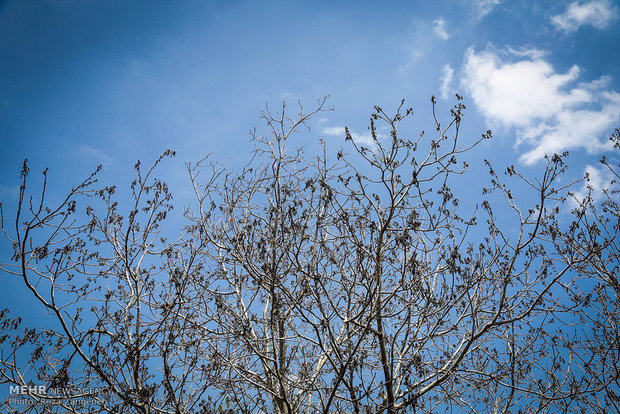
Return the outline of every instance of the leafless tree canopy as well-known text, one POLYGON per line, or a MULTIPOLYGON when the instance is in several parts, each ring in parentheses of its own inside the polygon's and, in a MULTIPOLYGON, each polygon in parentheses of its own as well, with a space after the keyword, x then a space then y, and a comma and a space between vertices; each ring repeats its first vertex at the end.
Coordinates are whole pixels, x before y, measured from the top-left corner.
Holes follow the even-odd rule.
MULTIPOLYGON (((7 398, 2 409, 8 412, 177 413, 253 413, 620 412, 619 248, 617 242, 620 212, 616 182, 576 194, 581 182, 570 182, 565 172, 566 154, 549 156, 536 177, 488 161, 489 181, 476 204, 459 202, 459 196, 473 190, 466 163, 480 141, 492 138, 490 130, 476 140, 458 135, 465 107, 459 96, 445 124, 433 108, 432 131, 413 136, 403 132, 414 112, 401 104, 392 115, 376 106, 370 120, 371 145, 361 146, 347 129, 345 146, 337 152, 325 143, 321 154, 307 157, 294 134, 306 129, 309 118, 326 109, 324 99, 311 111, 292 116, 285 104, 274 113, 268 108, 261 114, 268 131, 252 134, 257 151, 244 169, 230 171, 208 157, 187 166, 196 201, 185 210, 186 225, 176 241, 164 227, 172 206, 168 185, 156 178, 156 165, 174 152, 165 152, 149 170, 136 164, 136 177, 130 188, 131 206, 111 187, 99 188, 95 172, 55 205, 47 204, 45 183, 36 197, 28 195, 28 164, 24 163, 16 217, 2 216, 2 228, 12 254, 1 264, 3 278, 20 278, 27 291, 54 320, 41 329, 24 328, 16 315, 1 311, 1 380, 9 385, 46 385, 46 391, 29 388, 29 405, 17 406, 7 398), (49 389, 73 389, 71 395, 53 395, 49 389)), ((615 160, 604 158, 602 162, 617 180, 620 169, 615 160)), ((620 149, 619 130, 611 138, 620 149)))

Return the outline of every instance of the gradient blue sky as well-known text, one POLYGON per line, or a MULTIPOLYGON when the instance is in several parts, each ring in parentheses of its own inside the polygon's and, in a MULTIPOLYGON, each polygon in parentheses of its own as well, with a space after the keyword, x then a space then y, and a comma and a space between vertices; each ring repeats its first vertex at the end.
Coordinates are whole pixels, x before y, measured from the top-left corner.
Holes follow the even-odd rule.
POLYGON ((553 1, 508 0, 291 2, 287 1, 184 1, 0 0, 0 198, 7 206, 16 202, 21 161, 28 157, 34 173, 50 167, 51 193, 61 195, 101 162, 104 183, 128 183, 135 160, 151 161, 166 148, 176 149, 178 156, 163 166, 162 172, 183 201, 188 182, 183 163, 210 152, 234 165, 246 161, 252 148, 248 132, 253 127, 263 128, 258 117, 265 103, 277 106, 285 98, 293 105, 299 98, 308 108, 327 93, 336 111, 321 115, 300 144, 315 145, 320 136, 343 143, 342 127, 347 124, 359 141, 367 140, 367 120, 374 104, 394 109, 403 97, 416 111, 411 130, 431 129, 430 96, 436 95, 445 114, 455 102, 454 93, 463 94, 468 107, 462 134, 477 137, 489 128, 495 131, 495 139, 481 147, 477 157, 518 164, 526 170, 538 167, 545 152, 571 150, 575 175, 588 170, 596 184, 605 178, 596 161, 609 149, 607 138, 620 123, 620 3, 611 0, 553 1))

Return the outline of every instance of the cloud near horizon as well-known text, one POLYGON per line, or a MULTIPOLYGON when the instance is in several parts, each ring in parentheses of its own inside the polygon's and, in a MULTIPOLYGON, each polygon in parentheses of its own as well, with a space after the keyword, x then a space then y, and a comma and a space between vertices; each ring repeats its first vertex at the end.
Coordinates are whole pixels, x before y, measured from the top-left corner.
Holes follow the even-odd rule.
POLYGON ((539 51, 523 51, 511 54, 518 57, 516 61, 504 62, 497 52, 491 49, 479 52, 471 48, 466 52, 461 87, 468 91, 478 108, 492 126, 515 128, 517 132, 516 147, 527 147, 519 158, 524 163, 532 165, 547 154, 559 153, 572 148, 582 148, 591 153, 597 153, 610 147, 606 136, 620 120, 620 93, 605 89, 608 83, 606 77, 590 82, 578 82, 582 69, 575 65, 564 73, 558 73, 552 65, 543 59, 544 54, 539 51))

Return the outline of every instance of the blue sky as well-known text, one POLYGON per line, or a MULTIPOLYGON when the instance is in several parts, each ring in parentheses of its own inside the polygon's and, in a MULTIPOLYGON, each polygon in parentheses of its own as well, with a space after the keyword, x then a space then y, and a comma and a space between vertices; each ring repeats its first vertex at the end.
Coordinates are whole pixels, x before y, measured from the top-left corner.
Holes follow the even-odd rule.
POLYGON ((476 156, 505 164, 518 163, 524 170, 536 169, 545 153, 571 150, 573 174, 589 171, 595 184, 605 180, 604 172, 598 168, 598 158, 610 149, 606 138, 620 123, 620 3, 611 0, 553 1, 502 0, 365 2, 359 1, 328 2, 170 1, 5 0, 0 5, 0 197, 7 206, 16 201, 20 165, 28 157, 34 173, 50 167, 51 193, 61 195, 99 164, 103 164, 102 180, 107 184, 129 182, 134 161, 150 162, 168 147, 177 150, 177 158, 163 165, 161 175, 171 183, 179 201, 187 194, 187 176, 183 164, 209 152, 235 166, 250 159, 249 129, 262 126, 258 117, 266 102, 276 107, 285 98, 292 105, 299 99, 309 107, 326 94, 335 110, 316 119, 311 132, 299 138, 299 145, 315 146, 320 136, 338 144, 344 141, 343 128, 347 124, 360 142, 367 139, 367 121, 374 104, 394 109, 403 97, 417 114, 410 124, 412 135, 433 127, 430 111, 430 95, 439 97, 439 108, 446 116, 457 92, 464 96, 468 108, 462 134, 474 138, 491 128, 496 138, 482 146, 476 156))
MULTIPOLYGON (((0 0, 0 199, 9 215, 17 200, 22 159, 29 158, 33 174, 33 189, 41 179, 36 173, 49 166, 50 199, 59 199, 99 164, 103 164, 102 183, 129 187, 137 159, 149 164, 168 147, 177 150, 177 158, 163 163, 159 174, 171 185, 178 207, 191 199, 185 163, 210 152, 233 168, 249 160, 252 148, 249 132, 253 127, 264 129, 258 116, 266 103, 277 108, 284 98, 293 107, 298 99, 309 108, 326 94, 335 110, 316 117, 310 131, 294 138, 314 150, 321 135, 333 146, 344 145, 344 125, 349 126, 356 140, 368 141, 367 123, 374 104, 391 111, 405 98, 416 114, 405 130, 415 138, 421 130, 432 131, 430 96, 438 96, 440 117, 446 121, 456 93, 463 95, 467 109, 461 134, 472 142, 488 129, 494 130, 494 140, 483 143, 472 156, 471 169, 484 173, 481 159, 488 158, 499 167, 514 163, 528 175, 540 170, 544 154, 571 150, 570 175, 579 176, 587 171, 595 188, 609 178, 597 162, 609 149, 608 137, 620 123, 620 0, 561 0, 329 1, 293 1, 45 0, 0 0)), ((0 309, 6 306, 32 324, 42 323, 40 308, 33 308, 27 292, 18 280, 1 277, 0 282, 0 309)), ((480 197, 480 188, 489 177, 485 174, 478 183, 471 183, 471 205, 480 197)), ((0 257, 5 259, 11 248, 5 241, 0 241, 0 257)))

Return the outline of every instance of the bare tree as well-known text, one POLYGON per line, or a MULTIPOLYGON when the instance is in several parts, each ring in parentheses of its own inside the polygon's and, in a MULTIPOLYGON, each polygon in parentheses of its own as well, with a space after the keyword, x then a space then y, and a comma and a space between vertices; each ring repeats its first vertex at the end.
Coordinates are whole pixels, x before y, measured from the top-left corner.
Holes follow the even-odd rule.
MULTIPOLYGON (((620 229, 620 204, 618 182, 620 178, 620 162, 613 155, 611 160, 604 156, 601 160, 603 177, 609 177, 609 181, 596 183, 601 188, 594 187, 586 176, 588 184, 585 193, 570 193, 573 206, 573 220, 568 228, 563 231, 557 226, 550 227, 546 233, 566 262, 572 258, 580 264, 574 268, 577 281, 565 288, 578 319, 576 324, 577 338, 566 345, 570 350, 570 356, 576 361, 582 377, 578 388, 583 394, 583 404, 590 412, 603 412, 602 407, 609 412, 620 412, 620 285, 618 280, 620 273, 620 247, 617 242, 620 229)), ((610 138, 616 151, 620 148, 620 129, 616 129, 610 138)))
MULTIPOLYGON (((25 329, 22 334, 12 336, 4 335, 1 340, 9 346, 2 349, 2 382, 21 386, 38 385, 27 391, 33 402, 30 408, 33 412, 49 412, 54 406, 60 412, 92 412, 80 405, 86 402, 96 408, 93 412, 186 412, 197 407, 209 383, 210 372, 206 363, 195 357, 200 341, 195 334, 183 328, 183 315, 191 312, 185 283, 178 272, 194 272, 194 264, 177 254, 174 244, 160 237, 161 225, 171 208, 171 196, 165 183, 152 177, 154 168, 164 157, 174 155, 169 150, 146 172, 136 163, 137 178, 131 183, 131 199, 126 217, 121 214, 113 186, 94 190, 96 172, 76 187, 55 207, 46 206, 46 180, 38 200, 26 197, 26 184, 29 170, 25 161, 13 233, 3 220, 2 228, 13 249, 12 261, 2 265, 3 272, 20 278, 42 308, 54 317, 56 325, 42 329, 25 329), (78 201, 89 203, 81 206, 78 201)), ((3 330, 17 329, 20 318, 12 319, 3 311, 3 330)), ((7 410, 21 412, 24 407, 14 407, 8 399, 5 404, 7 410)))
MULTIPOLYGON (((440 123, 433 98, 433 131, 429 134, 404 132, 400 124, 414 113, 401 104, 392 116, 376 106, 370 120, 371 143, 365 147, 346 129, 347 151, 323 143, 323 152, 310 159, 291 141, 313 116, 326 109, 324 99, 311 111, 289 118, 285 104, 274 114, 268 107, 262 114, 268 131, 252 134, 257 149, 251 162, 240 171, 230 171, 208 158, 187 166, 197 202, 186 210, 187 224, 179 240, 169 241, 162 226, 171 208, 168 186, 138 165, 127 215, 122 217, 113 186, 95 191, 95 174, 78 186, 55 208, 45 206, 45 184, 39 202, 26 199, 26 164, 14 229, 1 225, 15 253, 1 269, 23 280, 30 293, 56 318, 57 326, 19 332, 19 322, 2 313, 3 330, 15 332, 3 336, 2 381, 12 384, 43 383, 53 388, 96 389, 89 395, 56 396, 30 389, 32 412, 51 411, 56 400, 62 412, 192 413, 197 412, 354 413, 439 412, 557 412, 617 410, 619 390, 618 357, 618 204, 612 189, 601 204, 592 197, 571 202, 571 182, 565 178, 565 156, 551 155, 537 178, 529 178, 510 165, 501 175, 487 162, 491 179, 478 206, 460 205, 457 188, 468 191, 467 156, 481 141, 491 138, 490 130, 475 140, 459 137, 464 106, 459 95, 446 124, 440 123), (89 396, 90 410, 71 404, 89 396)), ((605 160, 612 174, 618 170, 605 160)))

